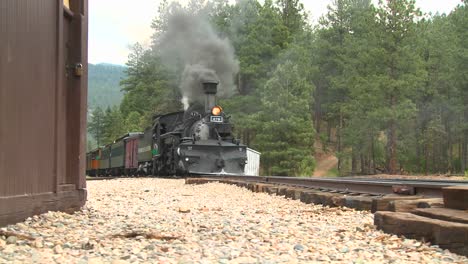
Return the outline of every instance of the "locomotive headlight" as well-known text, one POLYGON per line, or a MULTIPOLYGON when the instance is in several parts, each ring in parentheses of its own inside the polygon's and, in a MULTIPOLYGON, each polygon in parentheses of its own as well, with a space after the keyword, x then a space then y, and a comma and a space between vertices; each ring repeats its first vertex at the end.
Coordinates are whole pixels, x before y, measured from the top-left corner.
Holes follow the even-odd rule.
POLYGON ((217 116, 219 116, 221 114, 222 110, 223 109, 219 106, 214 106, 211 111, 212 115, 217 116))

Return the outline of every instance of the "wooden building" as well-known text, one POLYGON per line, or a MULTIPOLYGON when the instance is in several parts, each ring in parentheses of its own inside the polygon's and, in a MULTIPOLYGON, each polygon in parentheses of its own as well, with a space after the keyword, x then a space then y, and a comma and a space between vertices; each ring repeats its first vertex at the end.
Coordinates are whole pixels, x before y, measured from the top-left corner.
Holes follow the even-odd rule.
POLYGON ((0 226, 21 221, 30 216, 51 210, 73 211, 78 209, 86 202, 85 160, 87 85, 87 43, 88 19, 87 0, 0 0, 0 226))

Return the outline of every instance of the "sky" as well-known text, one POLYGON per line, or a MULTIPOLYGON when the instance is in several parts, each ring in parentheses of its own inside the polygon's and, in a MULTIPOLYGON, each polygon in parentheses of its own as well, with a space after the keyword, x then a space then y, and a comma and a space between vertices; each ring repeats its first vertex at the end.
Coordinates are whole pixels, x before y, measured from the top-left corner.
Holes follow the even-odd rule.
MULTIPOLYGON (((88 59, 90 63, 110 63, 123 65, 127 60, 129 52, 129 47, 134 43, 139 42, 145 46, 150 43, 150 38, 152 34, 151 23, 157 12, 160 0, 93 0, 89 2, 89 22, 88 59)), ((416 3, 423 13, 434 13, 438 12, 447 14, 459 4, 462 0, 417 0, 416 3)), ((314 23, 323 15, 327 12, 327 6, 331 4, 333 0, 303 0, 304 6, 309 15, 311 22, 314 23)), ((177 2, 185 2, 188 0, 180 0, 177 2)), ((376 5, 378 0, 372 0, 376 5)))

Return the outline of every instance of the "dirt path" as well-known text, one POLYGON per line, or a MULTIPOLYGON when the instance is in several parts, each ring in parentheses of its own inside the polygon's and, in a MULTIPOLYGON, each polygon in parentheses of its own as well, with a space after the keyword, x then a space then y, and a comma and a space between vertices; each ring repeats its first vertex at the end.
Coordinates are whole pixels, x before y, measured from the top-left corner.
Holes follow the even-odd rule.
POLYGON ((319 156, 321 157, 316 157, 317 164, 313 175, 318 177, 323 176, 327 176, 327 172, 334 168, 336 168, 338 161, 338 160, 335 155, 327 154, 323 154, 319 156))

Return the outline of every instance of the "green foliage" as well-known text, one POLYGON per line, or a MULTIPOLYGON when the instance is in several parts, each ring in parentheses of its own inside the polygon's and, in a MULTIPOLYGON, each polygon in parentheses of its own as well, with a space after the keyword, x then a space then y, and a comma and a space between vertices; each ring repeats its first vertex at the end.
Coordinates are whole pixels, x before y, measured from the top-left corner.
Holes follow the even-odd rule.
MULTIPOLYGON (((322 27, 315 33, 318 37, 316 41, 317 61, 321 77, 314 79, 317 87, 315 109, 328 114, 320 117, 329 123, 333 123, 337 130, 338 157, 341 163, 348 164, 347 159, 351 160, 349 170, 353 172, 359 171, 364 174, 378 172, 438 172, 453 171, 456 158, 453 149, 459 139, 466 146, 466 139, 461 138, 463 129, 455 123, 466 116, 461 109, 463 95, 461 87, 455 85, 456 80, 463 79, 453 75, 462 71, 454 71, 456 58, 453 51, 462 46, 456 40, 466 34, 466 30, 455 33, 456 26, 450 22, 466 6, 460 5, 450 16, 435 16, 427 20, 417 20, 421 13, 415 7, 414 1, 397 0, 381 2, 378 8, 373 7, 367 0, 337 0, 331 7, 329 13, 321 21, 322 27)), ((461 147, 463 164, 466 163, 465 147, 461 147)), ((345 174, 347 168, 342 167, 341 174, 345 174)), ((457 21, 457 25, 463 24, 457 21)))
POLYGON ((98 146, 102 146, 111 143, 116 139, 130 132, 135 132, 142 131, 147 124, 142 115, 137 112, 132 112, 127 116, 125 117, 118 107, 114 106, 113 108, 109 107, 104 111, 99 107, 94 110, 90 115, 88 125, 88 131, 92 139, 88 141, 88 149, 93 149, 98 146))
MULTIPOLYGON (((468 36, 468 11, 464 0, 451 14, 422 17, 413 0, 393 0, 374 6, 370 0, 334 0, 327 13, 316 27, 309 26, 300 0, 237 1, 234 5, 222 0, 203 1, 191 1, 189 11, 206 13, 219 34, 231 41, 240 64, 238 80, 238 95, 220 102, 235 124, 237 136, 246 144, 262 151, 262 172, 271 175, 311 175, 314 169, 313 144, 317 132, 324 146, 336 152, 339 162, 334 175, 346 175, 352 173, 369 174, 382 172, 397 173, 423 173, 466 172, 468 153, 468 54, 467 50, 468 36)), ((164 0, 152 25, 154 31, 153 46, 145 50, 139 43, 133 46, 121 85, 123 100, 119 107, 108 108, 105 112, 94 110, 98 103, 104 108, 115 104, 106 101, 113 95, 110 91, 91 101, 94 117, 90 122, 90 133, 97 139, 99 130, 101 144, 105 144, 127 132, 141 130, 150 124, 153 114, 180 110, 179 73, 162 62, 157 37, 167 29, 169 4, 164 0), (102 112, 102 121, 97 121, 98 111, 102 112)))
POLYGON ((123 135, 125 133, 124 126, 121 124, 124 124, 124 120, 120 111, 118 107, 115 106, 111 108, 109 106, 105 111, 105 117, 103 123, 103 140, 105 144, 108 144, 112 142, 116 139, 123 135))
POLYGON ((255 147, 262 153, 262 172, 277 175, 312 175, 314 166, 312 144, 314 132, 311 119, 312 89, 311 74, 317 69, 312 65, 309 48, 312 36, 307 24, 302 4, 297 1, 287 1, 277 1, 277 6, 271 1, 265 1, 263 5, 256 1, 241 1, 237 4, 226 8, 222 15, 222 19, 218 19, 219 10, 214 14, 212 19, 221 32, 227 35, 233 43, 241 67, 239 89, 240 95, 221 102, 225 108, 233 117, 236 127, 237 134, 245 144, 255 147), (284 108, 298 98, 298 93, 307 94, 299 108, 301 113, 295 117, 295 110, 284 108), (284 76, 288 66, 293 66, 293 74, 288 85, 280 83, 278 76, 284 76), (280 100, 288 100, 289 104, 285 105, 280 100), (281 93, 281 97, 273 96, 281 93), (280 120, 276 115, 281 115, 280 120), (281 89, 291 89, 285 91, 281 89), (294 89, 296 94, 292 93, 294 89))
POLYGON ((327 172, 326 175, 328 177, 336 177, 340 176, 339 173, 338 169, 337 168, 333 168, 327 172))
POLYGON ((133 111, 128 114, 124 121, 126 129, 130 132, 133 132, 142 131, 144 127, 144 118, 139 112, 133 111))
POLYGON ((168 70, 154 51, 150 50, 144 51, 142 47, 138 43, 133 46, 132 51, 129 56, 126 73, 128 77, 121 81, 122 90, 125 94, 120 107, 122 114, 126 117, 133 112, 137 112, 141 115, 148 113, 160 113, 178 111, 182 107, 180 101, 181 96, 176 83, 176 76, 168 70))
POLYGON ((256 115, 258 122, 258 133, 255 146, 263 152, 262 159, 262 165, 265 171, 270 175, 288 175, 292 176, 305 175, 312 175, 314 167, 314 162, 312 154, 314 133, 309 107, 312 97, 313 87, 299 74, 298 66, 287 60, 284 64, 278 65, 272 76, 266 83, 261 97, 262 110, 256 115))
POLYGON ((124 95, 119 84, 120 81, 126 78, 126 67, 118 65, 108 64, 101 63, 103 64, 88 64, 88 137, 87 146, 88 150, 95 148, 105 143, 109 143, 105 135, 104 121, 106 120, 106 115, 102 109, 109 107, 114 107, 120 104, 124 95))
MULTIPOLYGON (((100 146, 103 142, 104 136, 104 120, 106 119, 104 111, 98 106, 89 114, 88 119, 88 132, 96 142, 96 146, 100 146)), ((89 144, 87 145, 91 146, 94 144, 89 144)))

